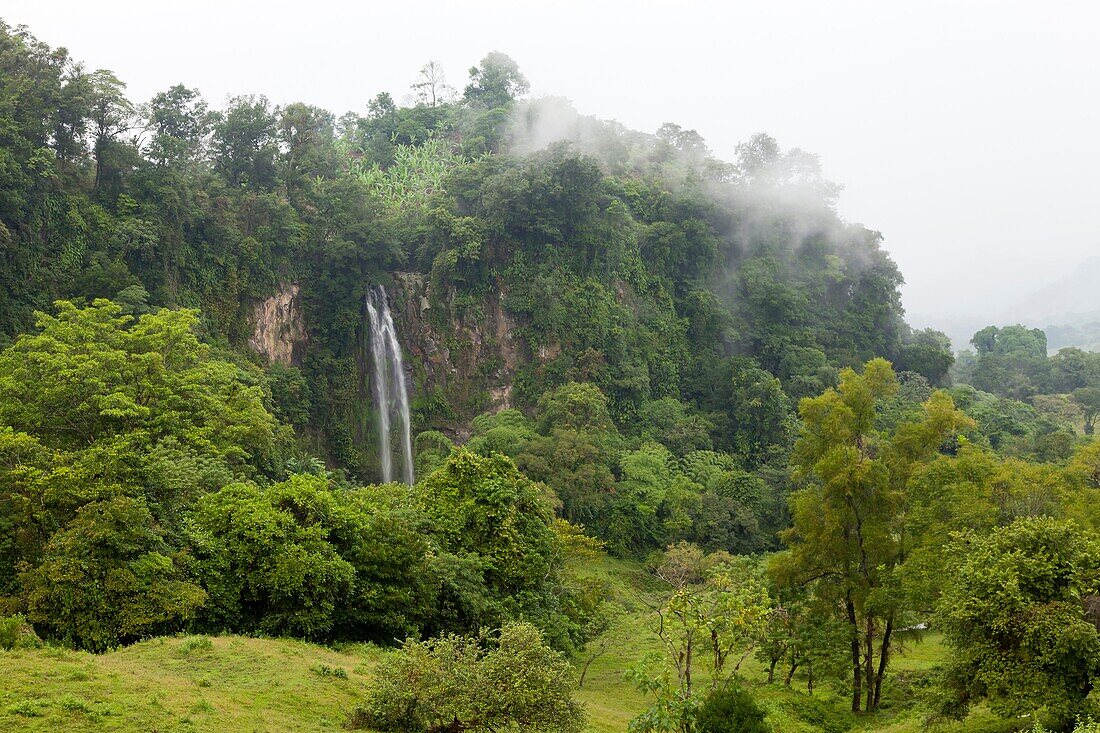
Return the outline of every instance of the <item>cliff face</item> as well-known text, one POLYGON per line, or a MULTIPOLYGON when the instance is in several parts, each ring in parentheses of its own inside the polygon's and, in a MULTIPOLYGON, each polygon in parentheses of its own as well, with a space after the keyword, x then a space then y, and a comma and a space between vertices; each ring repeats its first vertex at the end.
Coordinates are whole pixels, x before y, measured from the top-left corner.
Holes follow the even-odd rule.
POLYGON ((277 293, 255 304, 252 316, 253 329, 249 341, 250 347, 265 357, 269 363, 278 363, 286 365, 300 365, 307 342, 307 334, 300 295, 300 289, 298 283, 289 283, 282 286, 277 293))
POLYGON ((474 303, 457 304, 453 293, 435 293, 426 277, 417 273, 394 273, 396 290, 393 296, 393 313, 400 340, 408 355, 415 390, 422 395, 437 393, 442 395, 459 418, 448 432, 461 439, 466 437, 464 424, 474 415, 484 411, 496 411, 513 406, 511 391, 517 368, 531 358, 517 330, 519 323, 502 307, 504 293, 495 287, 488 296, 474 303))
MULTIPOLYGON (((427 427, 438 428, 460 443, 469 437, 469 420, 484 411, 499 411, 513 406, 512 388, 519 368, 532 360, 532 354, 518 331, 518 320, 503 307, 504 294, 499 287, 477 301, 455 299, 454 291, 435 293, 427 276, 418 273, 392 272, 393 286, 387 288, 398 338, 406 357, 405 363, 413 406, 422 412, 427 427)), ((271 363, 300 366, 310 345, 299 284, 287 283, 271 296, 253 305, 249 346, 271 363)), ((365 415, 372 409, 369 355, 364 345, 359 363, 358 403, 348 414, 365 415)), ((353 431, 355 441, 364 446, 373 445, 369 425, 359 420, 353 431)), ((544 361, 549 355, 541 348, 536 360, 544 361)))

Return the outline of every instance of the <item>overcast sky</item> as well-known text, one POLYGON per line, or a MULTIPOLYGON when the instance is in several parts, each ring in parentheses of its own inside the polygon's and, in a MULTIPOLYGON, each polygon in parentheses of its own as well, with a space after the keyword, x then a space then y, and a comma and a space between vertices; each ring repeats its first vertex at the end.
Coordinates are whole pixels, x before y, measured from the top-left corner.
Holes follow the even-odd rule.
POLYGON ((112 68, 141 102, 178 81, 200 89, 216 107, 230 94, 264 93, 275 102, 306 101, 337 112, 365 110, 367 100, 383 89, 402 100, 422 64, 440 60, 452 85, 462 89, 468 68, 492 49, 516 58, 535 95, 566 95, 580 111, 651 133, 666 120, 699 130, 719 157, 732 159, 736 143, 765 130, 787 147, 800 147, 820 155, 828 177, 844 185, 839 205, 842 216, 879 230, 907 280, 903 297, 912 322, 928 326, 962 311, 993 313, 1100 251, 1100 4, 1089 2, 820 2, 621 2, 564 0, 476 2, 207 2, 5 0, 0 16, 11 25, 24 24, 49 45, 66 47, 89 68, 112 68))

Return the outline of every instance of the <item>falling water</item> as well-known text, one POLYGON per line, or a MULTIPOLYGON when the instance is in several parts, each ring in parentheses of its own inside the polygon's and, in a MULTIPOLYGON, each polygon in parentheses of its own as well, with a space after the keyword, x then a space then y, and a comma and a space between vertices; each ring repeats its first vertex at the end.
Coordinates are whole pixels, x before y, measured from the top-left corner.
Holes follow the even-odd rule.
POLYGON ((391 444, 391 428, 396 417, 401 436, 403 480, 408 484, 414 484, 414 476, 408 396, 402 356, 384 287, 369 288, 366 302, 370 324, 369 339, 373 365, 373 386, 375 401, 379 416, 380 456, 383 481, 388 482, 393 481, 393 460, 391 444))

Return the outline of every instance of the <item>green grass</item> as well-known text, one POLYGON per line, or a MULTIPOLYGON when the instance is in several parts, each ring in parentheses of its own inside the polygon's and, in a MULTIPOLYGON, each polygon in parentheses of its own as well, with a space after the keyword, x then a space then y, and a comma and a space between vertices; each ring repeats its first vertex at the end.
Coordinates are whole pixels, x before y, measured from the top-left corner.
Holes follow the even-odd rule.
POLYGON ((102 655, 52 649, 0 652, 0 731, 71 731, 222 732, 332 731, 340 728, 350 708, 364 695, 379 651, 362 645, 343 652, 297 641, 225 637, 159 638, 102 655))
MULTIPOLYGON (((0 731, 140 731, 144 733, 339 731, 352 707, 363 699, 384 652, 368 645, 352 645, 341 651, 292 640, 193 636, 155 639, 101 655, 49 648, 0 652, 0 731)), ((928 672, 942 660, 944 652, 939 635, 927 634, 920 642, 908 642, 894 660, 885 693, 887 708, 873 716, 851 714, 846 694, 821 684, 811 698, 800 680, 789 689, 780 683, 764 684, 767 670, 750 656, 742 665, 741 675, 768 714, 767 721, 777 733, 803 733, 875 731, 886 733, 1005 733, 1021 729, 1022 721, 1004 721, 979 708, 965 721, 925 729, 923 714, 912 705, 905 681, 928 672)), ((586 705, 591 733, 621 733, 649 701, 624 678, 624 672, 660 645, 651 631, 647 604, 656 588, 639 564, 603 559, 586 565, 584 572, 607 580, 610 595, 628 610, 627 627, 607 651, 593 660, 577 697, 586 705)), ((589 657, 582 653, 577 660, 578 670, 589 657)))

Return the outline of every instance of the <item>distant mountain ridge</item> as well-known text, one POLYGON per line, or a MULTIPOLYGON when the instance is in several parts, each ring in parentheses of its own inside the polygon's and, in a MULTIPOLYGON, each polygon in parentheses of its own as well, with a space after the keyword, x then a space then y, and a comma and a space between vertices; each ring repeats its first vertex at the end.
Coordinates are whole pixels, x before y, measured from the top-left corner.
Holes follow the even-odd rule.
POLYGON ((947 334, 956 350, 971 349, 970 339, 977 330, 989 325, 1005 326, 1018 323, 1034 328, 1042 328, 1048 336, 1048 348, 1054 353, 1061 348, 1072 346, 1092 351, 1100 351, 1100 255, 1084 260, 1060 278, 1022 297, 1010 306, 985 315, 977 314, 958 317, 916 318, 914 322, 926 322, 947 334))
POLYGON ((1100 320, 1100 256, 1094 256, 1084 261, 1064 277, 1018 301, 1006 311, 1020 320, 1025 319, 1035 325, 1065 324, 1076 325, 1100 320))

